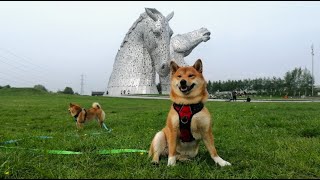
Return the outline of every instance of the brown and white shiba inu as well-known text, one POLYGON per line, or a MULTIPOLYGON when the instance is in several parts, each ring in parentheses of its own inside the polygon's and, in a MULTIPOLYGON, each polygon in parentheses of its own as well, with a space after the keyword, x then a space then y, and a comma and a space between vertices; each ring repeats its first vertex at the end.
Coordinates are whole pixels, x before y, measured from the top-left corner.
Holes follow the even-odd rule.
POLYGON ((79 105, 71 103, 70 102, 69 107, 68 109, 71 115, 72 116, 73 116, 76 122, 78 128, 83 128, 83 124, 87 121, 95 119, 97 120, 101 128, 104 124, 105 117, 105 113, 102 109, 100 104, 96 102, 95 101, 92 105, 92 108, 86 110, 86 109, 80 107, 79 105))
POLYGON ((176 165, 176 160, 188 160, 188 159, 196 156, 198 152, 200 140, 203 140, 206 147, 210 154, 212 159, 221 166, 231 165, 230 163, 222 159, 218 154, 214 144, 214 138, 212 132, 212 123, 210 114, 208 110, 204 105, 204 104, 208 98, 208 93, 206 87, 206 82, 202 73, 202 62, 199 58, 193 66, 180 67, 174 62, 172 60, 170 65, 171 71, 171 84, 170 97, 173 102, 167 118, 166 126, 162 130, 156 134, 151 143, 149 153, 149 157, 152 156, 152 162, 158 164, 160 156, 168 156, 168 166, 176 165))

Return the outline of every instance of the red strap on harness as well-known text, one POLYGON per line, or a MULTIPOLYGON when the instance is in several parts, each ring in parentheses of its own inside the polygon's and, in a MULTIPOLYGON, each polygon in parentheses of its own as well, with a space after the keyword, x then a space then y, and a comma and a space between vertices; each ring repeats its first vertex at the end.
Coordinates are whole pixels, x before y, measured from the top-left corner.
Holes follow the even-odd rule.
POLYGON ((182 106, 182 107, 179 112, 179 117, 181 117, 181 122, 185 124, 189 122, 187 121, 191 121, 191 118, 193 114, 192 113, 191 108, 188 104, 187 106, 182 106))
POLYGON ((179 116, 179 120, 180 138, 182 142, 190 142, 194 140, 195 140, 191 132, 191 122, 193 115, 197 113, 202 110, 203 106, 203 104, 201 103, 189 105, 179 105, 174 103, 173 106, 174 108, 177 112, 179 116))

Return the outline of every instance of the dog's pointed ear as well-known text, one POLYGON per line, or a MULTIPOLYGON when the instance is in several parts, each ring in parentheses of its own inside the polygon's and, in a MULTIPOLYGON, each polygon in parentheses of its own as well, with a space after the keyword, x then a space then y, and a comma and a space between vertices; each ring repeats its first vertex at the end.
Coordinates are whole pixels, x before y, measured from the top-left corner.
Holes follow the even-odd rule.
POLYGON ((173 74, 181 67, 177 66, 179 65, 177 64, 173 61, 171 61, 170 64, 171 73, 173 74))
POLYGON ((198 59, 193 66, 199 73, 202 73, 203 72, 203 68, 201 59, 198 59))
POLYGON ((71 102, 69 105, 70 107, 74 105, 72 104, 71 102))

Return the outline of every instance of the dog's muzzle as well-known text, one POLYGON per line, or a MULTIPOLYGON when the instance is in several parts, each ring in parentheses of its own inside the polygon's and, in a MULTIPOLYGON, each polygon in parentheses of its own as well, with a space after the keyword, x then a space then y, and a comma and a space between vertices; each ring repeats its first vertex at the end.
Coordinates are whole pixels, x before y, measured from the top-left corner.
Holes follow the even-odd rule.
POLYGON ((195 85, 194 83, 190 86, 188 86, 186 80, 182 79, 180 82, 180 84, 179 88, 181 92, 186 94, 192 90, 195 85))

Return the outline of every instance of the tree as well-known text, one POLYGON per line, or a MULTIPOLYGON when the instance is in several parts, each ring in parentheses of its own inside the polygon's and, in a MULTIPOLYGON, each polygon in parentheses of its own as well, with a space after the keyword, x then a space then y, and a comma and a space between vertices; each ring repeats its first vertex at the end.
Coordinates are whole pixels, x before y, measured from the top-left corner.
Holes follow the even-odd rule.
POLYGON ((304 92, 305 95, 309 94, 310 91, 311 93, 312 85, 312 77, 310 71, 305 68, 303 71, 301 68, 302 67, 298 68, 295 68, 294 70, 286 72, 285 77, 284 75, 285 86, 287 93, 290 95, 296 96, 298 92, 299 95, 304 92))
POLYGON ((209 94, 212 94, 213 93, 212 88, 212 84, 210 80, 209 80, 207 84, 207 90, 209 94))
POLYGON ((312 79, 313 79, 311 74, 309 70, 305 68, 302 72, 301 79, 302 79, 301 86, 301 92, 304 92, 305 97, 307 94, 311 94, 312 92, 312 81, 313 83, 312 79))
POLYGON ((0 88, 11 88, 11 86, 9 85, 7 85, 2 87, 0 88))
POLYGON ((44 86, 39 84, 40 85, 36 85, 35 84, 34 89, 42 90, 48 92, 48 91, 44 86))
POLYGON ((71 87, 66 87, 62 93, 65 94, 74 94, 74 92, 71 87))
POLYGON ((277 95, 281 96, 286 95, 294 95, 292 96, 300 95, 298 96, 305 95, 310 95, 312 91, 312 77, 310 72, 307 68, 303 69, 301 68, 296 68, 291 71, 286 72, 283 79, 275 77, 269 78, 264 77, 262 78, 238 80, 216 81, 208 81, 208 86, 207 88, 209 93, 213 93, 219 91, 226 91, 241 90, 250 91, 252 90, 257 91, 257 94, 264 95, 277 95))

